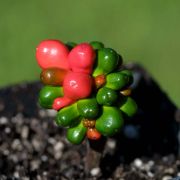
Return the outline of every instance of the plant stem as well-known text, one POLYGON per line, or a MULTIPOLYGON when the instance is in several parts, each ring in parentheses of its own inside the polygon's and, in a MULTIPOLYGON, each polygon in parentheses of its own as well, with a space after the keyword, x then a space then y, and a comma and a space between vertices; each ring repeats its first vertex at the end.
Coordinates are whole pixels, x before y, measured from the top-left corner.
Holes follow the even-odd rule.
POLYGON ((87 153, 85 159, 85 170, 87 176, 93 168, 99 167, 101 160, 103 156, 103 153, 106 142, 106 138, 102 137, 101 139, 97 141, 93 140, 88 140, 87 143, 87 153))

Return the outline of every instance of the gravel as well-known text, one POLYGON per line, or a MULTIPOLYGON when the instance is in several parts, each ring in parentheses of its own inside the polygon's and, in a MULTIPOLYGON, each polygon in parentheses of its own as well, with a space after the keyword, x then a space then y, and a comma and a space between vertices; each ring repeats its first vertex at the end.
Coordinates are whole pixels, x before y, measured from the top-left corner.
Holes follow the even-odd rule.
POLYGON ((42 86, 40 82, 24 83, 0 89, 0 180, 14 180, 18 179, 27 180, 31 179, 44 180, 54 179, 71 180, 75 179, 82 180, 90 179, 94 180, 98 179, 139 180, 168 180, 174 178, 174 180, 180 179, 180 165, 178 135, 179 125, 175 118, 177 110, 175 106, 141 67, 129 65, 128 67, 133 70, 137 80, 134 85, 134 92, 133 96, 138 103, 139 111, 135 117, 126 121, 124 129, 116 136, 108 139, 99 164, 88 171, 85 171, 87 149, 86 140, 80 145, 73 145, 68 142, 65 136, 65 128, 57 127, 54 121, 56 112, 52 110, 45 110, 39 107, 37 100, 39 90, 42 86), (143 94, 142 91, 142 84, 143 86, 143 94), (156 98, 156 101, 152 97, 156 98))

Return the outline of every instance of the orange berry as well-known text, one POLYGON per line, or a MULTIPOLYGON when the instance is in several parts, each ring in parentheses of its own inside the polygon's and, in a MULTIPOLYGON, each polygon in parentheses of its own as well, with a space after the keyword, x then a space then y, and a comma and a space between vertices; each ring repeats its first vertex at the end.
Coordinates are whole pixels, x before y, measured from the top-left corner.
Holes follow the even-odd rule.
POLYGON ((97 140, 101 138, 101 134, 94 128, 89 128, 87 131, 87 137, 92 140, 97 140))
POLYGON ((106 82, 106 78, 104 74, 100 75, 99 75, 94 78, 95 84, 95 85, 97 89, 103 86, 106 82))

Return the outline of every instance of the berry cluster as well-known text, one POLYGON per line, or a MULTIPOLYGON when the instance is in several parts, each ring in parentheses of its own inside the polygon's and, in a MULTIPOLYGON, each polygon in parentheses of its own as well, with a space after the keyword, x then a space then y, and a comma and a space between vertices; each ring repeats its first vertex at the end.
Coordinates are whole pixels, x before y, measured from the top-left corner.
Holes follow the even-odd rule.
POLYGON ((58 110, 56 120, 57 125, 62 126, 67 128, 67 139, 71 142, 75 144, 81 143, 86 135, 89 139, 98 140, 102 135, 107 136, 112 136, 120 130, 124 121, 124 116, 133 116, 137 109, 137 106, 134 100, 130 97, 131 91, 130 86, 133 81, 132 73, 128 70, 120 70, 120 66, 122 65, 122 58, 117 52, 110 48, 105 48, 103 44, 99 42, 83 43, 77 45, 74 43, 69 43, 65 44, 57 40, 45 40, 39 44, 36 50, 36 58, 39 65, 42 69, 40 77, 44 85, 45 85, 40 92, 39 97, 39 102, 42 107, 58 110))

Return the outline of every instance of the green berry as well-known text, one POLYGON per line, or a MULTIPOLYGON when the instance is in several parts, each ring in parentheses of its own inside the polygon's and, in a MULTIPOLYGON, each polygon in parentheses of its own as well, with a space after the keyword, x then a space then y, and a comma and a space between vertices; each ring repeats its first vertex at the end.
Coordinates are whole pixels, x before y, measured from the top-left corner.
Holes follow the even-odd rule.
POLYGON ((111 72, 117 68, 119 63, 119 56, 113 49, 107 48, 101 48, 103 49, 99 49, 97 53, 97 63, 93 73, 93 76, 97 76, 103 74, 107 74, 111 72))
POLYGON ((129 117, 131 117, 136 113, 138 108, 136 102, 130 97, 123 97, 122 102, 124 103, 120 106, 120 110, 124 113, 129 117))
POLYGON ((71 105, 63 108, 58 112, 56 118, 56 122, 58 126, 69 127, 73 126, 73 125, 78 123, 79 121, 79 116, 80 116, 77 109, 77 103, 75 103, 71 105))
POLYGON ((80 115, 84 117, 85 118, 89 119, 93 119, 97 117, 99 113, 99 108, 97 103, 96 98, 90 98, 88 99, 83 99, 78 101, 77 103, 77 107, 80 115))
POLYGON ((83 140, 85 136, 87 129, 84 125, 83 126, 82 120, 77 126, 69 128, 67 131, 67 138, 71 143, 76 144, 80 144, 83 140))
POLYGON ((117 100, 118 96, 117 92, 109 88, 105 87, 104 87, 100 89, 99 89, 96 96, 97 100, 97 102, 101 105, 105 105, 110 106, 114 104, 115 104, 115 103, 117 100))
POLYGON ((122 70, 121 73, 125 74, 129 77, 128 84, 126 85, 131 85, 133 82, 133 75, 132 71, 128 70, 122 70))
POLYGON ((94 48, 92 49, 96 50, 104 48, 104 44, 98 41, 93 41, 91 43, 90 41, 90 45, 94 48))
POLYGON ((41 106, 41 107, 50 109, 51 107, 52 109, 52 105, 55 98, 63 96, 63 91, 62 87, 52 86, 44 86, 41 90, 39 94, 39 103, 41 106))
POLYGON ((107 136, 111 136, 118 132, 121 128, 123 124, 123 117, 121 112, 118 108, 114 107, 107 106, 103 106, 102 115, 96 120, 96 124, 95 126, 96 128, 102 135, 107 136))
POLYGON ((107 75, 106 80, 106 84, 105 86, 114 90, 121 90, 123 88, 128 87, 126 86, 130 85, 131 81, 132 81, 132 77, 131 76, 121 72, 120 70, 119 72, 111 73, 107 75))

